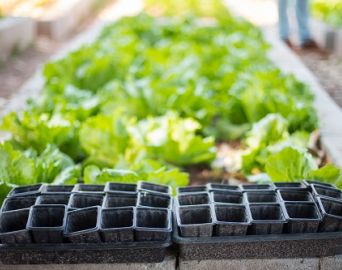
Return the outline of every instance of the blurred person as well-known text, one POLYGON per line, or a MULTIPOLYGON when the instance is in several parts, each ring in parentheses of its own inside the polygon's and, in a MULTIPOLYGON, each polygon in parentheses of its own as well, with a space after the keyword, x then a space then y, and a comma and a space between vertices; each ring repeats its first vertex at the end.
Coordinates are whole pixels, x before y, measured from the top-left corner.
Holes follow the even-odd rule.
MULTIPOLYGON (((302 49, 317 49, 318 47, 315 41, 312 39, 309 27, 309 0, 295 0, 295 4, 296 16, 298 26, 300 45, 302 49)), ((281 39, 291 48, 295 48, 289 38, 290 31, 289 27, 288 16, 288 0, 278 0, 279 32, 281 39)))

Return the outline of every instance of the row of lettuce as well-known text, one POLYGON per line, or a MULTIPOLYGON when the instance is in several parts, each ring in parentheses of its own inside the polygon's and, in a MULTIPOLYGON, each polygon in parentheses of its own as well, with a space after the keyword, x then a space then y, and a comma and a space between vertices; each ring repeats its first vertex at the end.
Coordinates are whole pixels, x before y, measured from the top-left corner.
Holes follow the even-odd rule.
MULTIPOLYGON (((294 181, 305 177, 337 183, 341 180, 341 171, 330 164, 319 170, 313 156, 307 152, 308 136, 318 127, 317 118, 313 103, 313 96, 307 87, 292 76, 283 74, 267 57, 268 46, 263 40, 260 31, 246 22, 233 17, 215 0, 207 11, 212 20, 202 20, 201 2, 185 1, 194 10, 199 12, 179 17, 153 17, 144 13, 134 17, 128 17, 106 27, 96 41, 71 53, 66 57, 47 64, 44 69, 45 84, 39 99, 31 100, 23 111, 10 113, 2 119, 1 129, 11 133, 11 138, 0 145, 0 167, 1 191, 4 195, 12 186, 45 182, 57 184, 71 184, 81 180, 87 183, 102 183, 108 181, 136 181, 142 179, 175 186, 187 185, 189 181, 188 169, 194 166, 209 167, 216 157, 216 147, 219 141, 242 140, 243 153, 240 171, 248 175, 257 170, 264 173, 262 180, 294 181)), ((166 0, 165 5, 172 3, 166 0)))
POLYGON ((333 26, 338 28, 342 27, 342 0, 313 0, 312 3, 312 11, 314 16, 320 20, 321 20, 333 26))

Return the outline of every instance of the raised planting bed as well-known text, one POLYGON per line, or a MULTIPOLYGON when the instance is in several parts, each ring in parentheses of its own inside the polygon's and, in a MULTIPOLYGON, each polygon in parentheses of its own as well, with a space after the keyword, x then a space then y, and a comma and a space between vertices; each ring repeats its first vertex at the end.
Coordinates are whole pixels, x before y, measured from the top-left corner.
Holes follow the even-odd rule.
MULTIPOLYGON (((242 200, 230 200, 222 201, 212 200, 208 203, 196 200, 188 200, 186 206, 175 202, 174 209, 174 218, 173 241, 178 244, 180 259, 184 261, 193 260, 208 260, 280 258, 304 258, 334 256, 342 253, 342 210, 342 199, 336 195, 341 191, 333 187, 327 187, 319 183, 311 184, 306 182, 290 183, 285 183, 266 186, 260 185, 260 189, 251 185, 252 191, 240 189, 242 200)), ((234 195, 238 196, 239 192, 233 192, 229 190, 209 191, 211 198, 215 198, 214 194, 222 196, 226 193, 227 197, 234 195)), ((179 193, 174 202, 181 201, 183 196, 194 197, 198 195, 203 196, 203 192, 179 193)))
POLYGON ((30 46, 33 42, 36 35, 36 25, 34 21, 28 18, 16 17, 5 17, 0 19, 0 61, 3 62, 7 60, 12 54, 19 52, 25 49, 30 46))
MULTIPOLYGON (((104 186, 82 185, 73 186, 54 186, 50 185, 30 186, 15 188, 10 192, 1 209, 0 222, 0 260, 2 264, 56 264, 109 263, 160 262, 164 260, 166 248, 171 245, 172 215, 168 205, 173 203, 169 195, 155 192, 151 194, 168 198, 167 204, 150 205, 146 207, 139 204, 137 198, 138 194, 150 194, 147 190, 135 188, 136 193, 119 192, 115 193, 104 193, 104 186), (114 198, 118 198, 120 203, 109 201, 114 198), (77 196, 81 196, 80 201, 76 202, 77 196), (62 192, 66 190, 70 191, 72 187, 72 193, 62 192), (56 193, 46 191, 56 190, 56 193), (132 195, 136 198, 131 201, 132 195)), ((113 187, 118 186, 123 190, 132 189, 131 184, 117 183, 107 183, 107 186, 113 187)), ((162 189, 164 186, 153 185, 153 187, 162 189)))
POLYGON ((89 16, 93 15, 96 5, 97 0, 70 0, 66 1, 60 0, 51 0, 41 5, 36 3, 36 1, 29 0, 24 2, 20 2, 14 5, 7 13, 22 17, 30 18, 36 22, 37 32, 39 35, 43 35, 56 40, 61 40, 69 35, 73 31, 89 16))

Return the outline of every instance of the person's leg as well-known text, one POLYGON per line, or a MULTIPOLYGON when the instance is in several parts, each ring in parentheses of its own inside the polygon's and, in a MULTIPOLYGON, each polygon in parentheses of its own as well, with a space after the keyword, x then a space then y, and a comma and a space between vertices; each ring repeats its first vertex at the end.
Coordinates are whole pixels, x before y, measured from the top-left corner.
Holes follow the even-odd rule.
POLYGON ((287 0, 278 0, 278 12, 279 22, 278 24, 280 37, 284 40, 288 40, 289 36, 289 26, 287 12, 287 0))
POLYGON ((311 40, 311 36, 309 28, 309 5, 308 0, 296 0, 296 15, 297 19, 300 42, 302 44, 303 44, 307 41, 311 40))

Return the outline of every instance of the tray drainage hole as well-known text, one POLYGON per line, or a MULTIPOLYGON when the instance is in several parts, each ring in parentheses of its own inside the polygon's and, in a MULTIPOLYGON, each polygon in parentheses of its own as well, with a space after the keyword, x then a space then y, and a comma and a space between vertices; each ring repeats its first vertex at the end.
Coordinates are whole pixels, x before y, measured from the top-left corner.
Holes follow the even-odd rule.
POLYGON ((213 194, 214 202, 223 203, 233 203, 240 204, 243 202, 243 198, 242 194, 231 194, 223 193, 213 192, 213 194))
POLYGON ((252 218, 255 220, 281 220, 284 218, 283 214, 279 205, 250 205, 251 215, 252 213, 252 218))
POLYGON ((154 228, 167 228, 168 226, 168 212, 167 210, 157 209, 150 209, 138 208, 137 211, 137 218, 136 216, 137 227, 154 228))
POLYGON ((64 217, 65 215, 65 208, 64 206, 58 207, 44 207, 36 206, 32 208, 31 227, 59 227, 63 226, 64 217))
POLYGON ((70 197, 70 195, 56 194, 48 194, 50 195, 45 194, 47 195, 42 195, 38 197, 37 202, 39 204, 60 204, 67 205, 70 197))
POLYGON ((133 209, 104 209, 102 212, 102 221, 101 219, 102 228, 106 229, 111 228, 115 228, 132 227, 133 225, 133 209))
POLYGON ((267 194, 260 192, 256 193, 258 192, 253 193, 247 192, 246 194, 249 202, 251 203, 255 203, 264 202, 264 203, 271 202, 277 202, 277 199, 276 194, 267 194))
POLYGON ((140 193, 140 197, 139 204, 142 206, 154 207, 161 208, 168 208, 170 204, 171 198, 168 196, 151 193, 146 192, 142 192, 140 193))
POLYGON ((107 208, 115 207, 119 207, 136 206, 137 200, 137 195, 135 194, 131 196, 129 195, 124 195, 114 194, 116 195, 107 194, 104 200, 104 207, 107 208))
POLYGON ((296 191, 289 191, 281 190, 279 191, 281 196, 284 201, 311 201, 310 194, 309 192, 303 191, 304 192, 296 191))
POLYGON ((218 221, 227 222, 247 222, 246 212, 245 207, 241 206, 242 207, 232 206, 215 206, 215 209, 216 217, 218 221))
POLYGON ((210 208, 208 205, 207 207, 179 208, 179 211, 181 224, 186 224, 184 225, 191 224, 200 224, 211 223, 212 221, 211 213, 210 208))
POLYGON ((189 194, 179 195, 178 198, 179 205, 193 205, 208 204, 209 202, 209 197, 207 193, 199 193, 195 194, 189 194))
POLYGON ((70 233, 86 230, 94 228, 97 226, 98 209, 96 208, 92 208, 94 209, 84 209, 73 211, 68 213, 67 230, 70 233))
POLYGON ((103 201, 103 197, 102 195, 86 194, 72 194, 70 198, 70 204, 69 206, 73 208, 82 208, 94 206, 101 206, 103 201))
POLYGON ((321 198, 321 201, 324 209, 326 213, 337 216, 342 217, 342 202, 337 202, 329 200, 328 200, 321 198))
POLYGON ((108 190, 111 191, 122 191, 131 192, 135 192, 137 187, 135 184, 130 184, 114 183, 108 183, 108 190))
POLYGON ((169 193, 169 187, 167 186, 159 185, 151 183, 145 182, 141 182, 140 184, 140 188, 143 189, 153 191, 164 193, 169 193))
POLYGON ((319 218, 315 207, 314 204, 299 204, 295 203, 297 204, 285 204, 286 209, 289 217, 291 218, 310 219, 315 219, 319 218))
POLYGON ((28 208, 35 204, 36 198, 37 197, 22 197, 18 198, 14 197, 9 197, 4 203, 3 211, 10 211, 19 209, 28 208))
POLYGON ((17 210, 12 212, 8 212, 2 213, 0 221, 0 232, 5 233, 17 231, 26 229, 26 227, 29 215, 29 209, 24 209, 20 210, 17 210))

